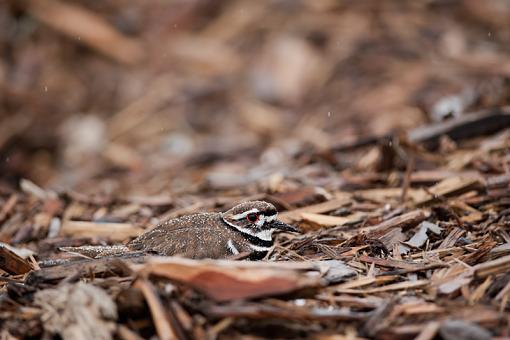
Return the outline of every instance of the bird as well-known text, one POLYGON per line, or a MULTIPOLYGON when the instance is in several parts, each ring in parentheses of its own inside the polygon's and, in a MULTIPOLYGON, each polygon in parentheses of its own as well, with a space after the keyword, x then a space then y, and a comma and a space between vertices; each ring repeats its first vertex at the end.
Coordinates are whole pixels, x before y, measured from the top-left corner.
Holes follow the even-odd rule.
POLYGON ((154 253, 161 255, 179 255, 187 258, 198 259, 208 258, 215 259, 226 258, 248 252, 250 260, 259 260, 264 258, 274 247, 273 233, 282 231, 299 232, 297 228, 277 219, 277 210, 273 204, 263 201, 248 201, 239 204, 224 212, 200 213, 168 220, 136 238, 126 245, 130 250, 154 253))

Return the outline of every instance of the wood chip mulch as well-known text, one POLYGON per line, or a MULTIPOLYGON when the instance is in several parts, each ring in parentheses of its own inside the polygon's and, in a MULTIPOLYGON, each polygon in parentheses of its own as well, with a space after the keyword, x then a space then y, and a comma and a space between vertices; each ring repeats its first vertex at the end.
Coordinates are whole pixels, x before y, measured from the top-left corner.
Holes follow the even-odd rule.
MULTIPOLYGON (((132 198, 104 197, 100 199, 76 193, 46 190, 27 180, 22 180, 19 191, 2 191, 0 264, 1 308, 0 316, 5 334, 28 336, 57 333, 64 338, 78 337, 135 339, 157 334, 161 339, 234 337, 249 334, 265 337, 330 336, 341 333, 346 338, 405 338, 432 339, 438 334, 445 339, 464 338, 461 333, 476 334, 477 339, 508 335, 510 284, 510 237, 508 229, 510 174, 507 166, 508 130, 493 135, 462 141, 454 148, 433 153, 408 141, 394 139, 390 149, 382 143, 370 147, 364 156, 375 170, 388 152, 394 152, 408 167, 402 171, 357 172, 355 166, 342 172, 344 190, 336 189, 335 172, 323 175, 323 185, 289 190, 290 184, 307 179, 299 173, 278 179, 254 196, 274 203, 281 209, 280 220, 300 226, 302 234, 280 234, 275 249, 266 261, 196 260, 129 255, 93 259, 57 251, 62 246, 90 244, 118 244, 138 235, 159 220, 203 210, 223 210, 240 199, 217 190, 217 198, 205 199, 189 192, 186 203, 159 197, 132 198)), ((310 163, 312 167, 320 168, 320 163, 310 163)))
POLYGON ((292 0, 164 1, 0 0, 0 339, 254 339, 277 338, 352 339, 506 339, 510 338, 510 1, 292 0), (164 220, 203 211, 224 211, 245 200, 265 200, 278 207, 280 220, 298 227, 302 233, 279 233, 273 251, 262 261, 244 261, 245 254, 223 260, 196 260, 131 253, 90 256, 62 250, 78 246, 113 246, 117 249, 164 220))

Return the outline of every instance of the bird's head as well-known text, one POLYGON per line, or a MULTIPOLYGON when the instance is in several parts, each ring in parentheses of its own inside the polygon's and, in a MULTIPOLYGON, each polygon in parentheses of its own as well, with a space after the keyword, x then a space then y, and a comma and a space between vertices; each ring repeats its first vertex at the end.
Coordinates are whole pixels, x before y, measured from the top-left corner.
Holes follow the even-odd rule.
POLYGON ((263 201, 248 201, 235 206, 222 214, 223 221, 232 227, 243 233, 257 237, 263 240, 271 240, 273 232, 286 231, 298 232, 298 229, 277 219, 277 211, 274 205, 263 201))

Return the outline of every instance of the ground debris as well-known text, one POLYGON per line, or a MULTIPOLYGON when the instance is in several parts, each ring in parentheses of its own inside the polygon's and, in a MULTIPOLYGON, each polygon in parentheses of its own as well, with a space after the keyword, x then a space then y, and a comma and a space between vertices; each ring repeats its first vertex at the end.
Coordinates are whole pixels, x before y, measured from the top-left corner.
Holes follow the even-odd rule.
POLYGON ((482 340, 491 339, 492 337, 491 333, 484 329, 474 324, 460 320, 450 320, 444 322, 439 328, 439 333, 443 339, 448 340, 452 340, 456 339, 463 340, 473 340, 478 339, 482 340))
POLYGON ((100 339, 104 340, 113 339, 113 333, 117 316, 116 306, 109 295, 103 290, 92 285, 79 282, 75 284, 67 284, 54 289, 47 289, 36 292, 34 301, 35 305, 41 308, 42 312, 41 318, 44 329, 52 334, 58 334, 64 339, 100 339))
POLYGON ((345 1, 323 0, 289 1, 122 1, 0 0, 0 320, 0 338, 230 339, 235 338, 398 339, 503 338, 509 336, 510 308, 510 120, 510 3, 506 1, 345 1), (244 249, 226 260, 192 260, 127 250, 132 239, 169 219, 202 212, 224 212, 240 202, 261 199, 277 207, 279 219, 298 228, 300 233, 278 232, 274 245, 260 262, 249 261, 250 251, 244 249))
POLYGON ((133 269, 141 275, 153 275, 165 277, 178 282, 183 282, 195 288, 216 301, 228 301, 291 293, 297 290, 309 287, 318 287, 321 283, 317 272, 315 276, 299 274, 303 271, 314 269, 314 266, 305 263, 295 264, 282 262, 278 263, 246 263, 238 262, 205 260, 201 261, 175 258, 154 258, 142 265, 134 265, 133 269))
POLYGON ((6 247, 7 246, 0 245, 0 268, 8 273, 13 274, 24 274, 28 272, 33 269, 33 266, 26 260, 21 257, 13 251, 6 247))

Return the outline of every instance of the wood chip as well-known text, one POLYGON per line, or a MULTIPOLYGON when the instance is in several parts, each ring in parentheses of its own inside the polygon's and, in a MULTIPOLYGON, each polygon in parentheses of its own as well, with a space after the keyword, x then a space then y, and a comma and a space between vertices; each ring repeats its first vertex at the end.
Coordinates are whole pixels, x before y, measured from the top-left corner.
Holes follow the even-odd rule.
POLYGON ((356 312, 352 312, 340 309, 332 309, 318 308, 310 309, 285 306, 275 306, 250 303, 242 305, 216 305, 205 311, 212 316, 217 317, 235 317, 240 318, 263 319, 263 318, 306 321, 363 321, 369 318, 370 313, 356 312))
POLYGON ((361 230, 368 233, 369 238, 376 238, 380 237, 390 230, 394 228, 403 228, 403 229, 415 226, 427 218, 426 213, 422 210, 415 210, 399 216, 394 217, 377 225, 363 228, 361 230))
POLYGON ((143 58, 145 53, 139 41, 124 36, 105 20, 95 13, 75 4, 71 4, 55 0, 38 0, 34 1, 29 1, 29 11, 32 16, 45 24, 79 42, 83 43, 118 62, 128 64, 134 64, 140 62, 143 58))
POLYGON ((481 263, 473 267, 473 272, 476 277, 480 278, 484 278, 490 275, 494 275, 499 273, 508 272, 510 269, 510 255, 498 259, 481 263))
POLYGON ((42 308, 42 326, 51 334, 57 334, 65 340, 80 339, 91 339, 108 340, 113 339, 113 333, 116 327, 114 322, 117 318, 117 311, 116 306, 109 295, 103 290, 90 284, 79 282, 75 284, 62 285, 55 289, 48 289, 37 292, 35 295, 34 304, 42 308))
POLYGON ((465 234, 465 230, 464 230, 460 228, 454 228, 444 239, 439 246, 438 249, 444 249, 449 248, 454 246, 460 237, 461 237, 465 234))
POLYGON ((487 340, 492 339, 491 333, 487 330, 479 326, 472 323, 461 320, 449 320, 440 325, 439 333, 444 340, 469 340, 473 339, 482 340, 487 340))
POLYGON ((409 281, 386 285, 381 287, 361 290, 349 289, 337 289, 338 292, 348 294, 373 294, 385 292, 402 290, 411 289, 416 289, 425 287, 430 284, 428 280, 418 280, 416 281, 409 281))
POLYGON ((303 220, 319 224, 319 225, 327 227, 336 226, 340 226, 352 224, 359 222, 366 216, 366 214, 359 212, 353 214, 348 216, 336 216, 324 215, 312 213, 307 213, 303 212, 301 215, 302 220, 303 220))
POLYGON ((1 269, 11 274, 24 274, 32 270, 33 268, 29 261, 26 260, 19 256, 14 252, 10 250, 6 247, 0 245, 0 269, 1 269))
MULTIPOLYGON (((430 268, 429 265, 431 264, 423 263, 418 263, 410 261, 399 260, 379 258, 371 257, 366 255, 362 255, 358 258, 360 262, 374 263, 380 266, 392 268, 398 268, 407 270, 416 271, 422 270, 426 268, 430 268)), ((439 266, 443 266, 440 263, 439 266)))
POLYGON ((130 238, 136 237, 140 235, 145 231, 142 228, 129 223, 102 223, 86 221, 74 221, 68 220, 63 222, 62 226, 60 230, 61 235, 77 237, 99 237, 118 242, 124 241, 130 238))
POLYGON ((437 184, 427 189, 413 195, 413 199, 414 203, 418 206, 424 205, 435 201, 441 197, 448 197, 452 196, 459 195, 468 191, 473 190, 479 189, 483 187, 483 185, 479 178, 466 177, 462 177, 452 177, 445 179, 437 184))
POLYGON ((426 324, 426 325, 421 331, 415 339, 416 340, 433 340, 436 335, 438 331, 440 326, 440 322, 430 322, 426 324))
POLYGON ((140 279, 135 282, 134 286, 140 289, 145 297, 150 309, 153 321, 155 325, 158 335, 159 339, 164 340, 170 340, 179 339, 177 331, 176 333, 168 319, 165 309, 161 301, 157 295, 154 287, 151 283, 144 279, 140 279))
POLYGON ((286 223, 290 223, 298 221, 302 218, 302 213, 318 214, 329 212, 340 208, 352 202, 349 195, 345 195, 344 197, 339 197, 332 200, 317 204, 285 212, 279 214, 278 217, 281 220, 286 223))
POLYGON ((12 194, 2 207, 0 211, 0 222, 3 222, 5 219, 10 213, 15 206, 18 200, 18 196, 16 194, 12 194))

